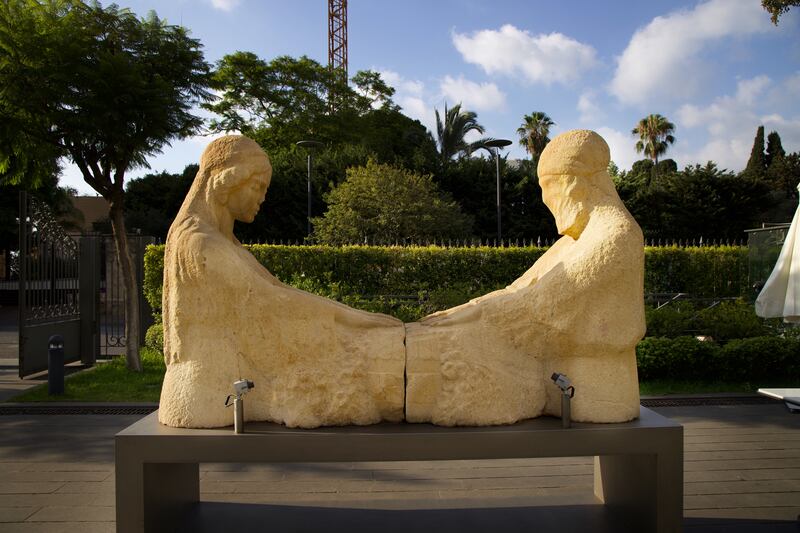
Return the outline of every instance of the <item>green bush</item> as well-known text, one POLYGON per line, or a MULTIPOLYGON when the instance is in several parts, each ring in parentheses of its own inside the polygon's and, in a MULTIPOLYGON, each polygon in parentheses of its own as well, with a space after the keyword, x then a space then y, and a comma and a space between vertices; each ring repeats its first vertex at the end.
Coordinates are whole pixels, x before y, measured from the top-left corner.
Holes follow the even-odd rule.
POLYGON ((688 301, 676 301, 658 309, 646 307, 647 335, 655 337, 676 337, 689 334, 711 336, 714 340, 723 343, 731 339, 755 337, 781 334, 785 329, 779 320, 764 320, 756 315, 753 305, 741 299, 718 302, 709 308, 707 303, 699 304, 688 301))
POLYGON ((691 336, 682 336, 677 338, 654 337, 645 338, 638 344, 636 349, 639 378, 643 381, 657 379, 697 379, 699 375, 708 373, 710 364, 714 362, 720 346, 712 342, 699 340, 691 336))
MULTIPOLYGON (((286 283, 369 310, 380 310, 404 319, 413 319, 505 286, 525 272, 547 249, 538 247, 450 247, 310 246, 248 245, 249 249, 261 264, 286 283)), ((645 292, 689 292, 696 296, 739 296, 747 290, 747 248, 723 246, 699 248, 645 247, 645 292)), ((144 293, 155 313, 160 313, 163 272, 163 245, 148 247, 145 257, 144 293)))
POLYGON ((644 381, 661 379, 742 382, 773 382, 778 381, 795 382, 800 379, 800 341, 796 339, 771 336, 766 336, 732 340, 722 346, 712 341, 701 341, 689 335, 675 338, 647 337, 637 345, 637 361, 640 379, 644 381))
POLYGON ((701 310, 697 313, 696 324, 700 333, 710 335, 719 342, 723 342, 733 339, 739 339, 769 335, 770 330, 765 321, 756 315, 754 306, 742 300, 724 301, 713 307, 701 310))
POLYGON ((646 334, 649 337, 674 337, 685 335, 694 329, 693 320, 697 312, 695 305, 690 302, 684 301, 677 301, 664 306, 658 309, 648 306, 645 309, 647 329, 646 334))
POLYGON ((645 293, 670 293, 683 292, 698 297, 731 297, 746 296, 748 285, 748 247, 739 246, 690 247, 666 246, 662 247, 645 247, 645 293))
POLYGON ((777 337, 753 337, 753 338, 730 340, 718 354, 714 367, 720 379, 730 381, 748 381, 784 379, 796 383, 800 378, 800 340, 777 337))
POLYGON ((163 353, 164 340, 163 333, 163 325, 160 323, 156 323, 149 327, 145 336, 145 346, 160 353, 163 353))

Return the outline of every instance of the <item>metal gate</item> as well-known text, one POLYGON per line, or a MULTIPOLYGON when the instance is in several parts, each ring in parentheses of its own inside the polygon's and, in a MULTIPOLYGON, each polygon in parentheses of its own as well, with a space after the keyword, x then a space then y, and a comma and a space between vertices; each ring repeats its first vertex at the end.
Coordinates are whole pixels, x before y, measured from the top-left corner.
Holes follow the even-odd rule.
POLYGON ((36 198, 24 192, 19 193, 19 253, 18 258, 19 280, 19 376, 24 377, 47 369, 48 339, 55 334, 63 336, 66 362, 81 360, 91 365, 96 359, 96 345, 92 328, 94 315, 94 296, 91 291, 92 283, 87 283, 95 274, 91 267, 89 247, 66 234, 47 206, 36 198), (84 264, 81 262, 83 248, 84 264))
MULTIPOLYGON (((99 254, 101 259, 99 281, 99 295, 98 330, 100 341, 100 357, 109 357, 124 354, 127 341, 125 334, 125 298, 127 297, 113 237, 106 235, 99 239, 99 254)), ((137 285, 139 287, 140 345, 144 343, 144 336, 148 327, 153 323, 152 311, 143 296, 143 259, 146 246, 155 243, 155 237, 128 234, 128 245, 133 258, 136 271, 137 285)))

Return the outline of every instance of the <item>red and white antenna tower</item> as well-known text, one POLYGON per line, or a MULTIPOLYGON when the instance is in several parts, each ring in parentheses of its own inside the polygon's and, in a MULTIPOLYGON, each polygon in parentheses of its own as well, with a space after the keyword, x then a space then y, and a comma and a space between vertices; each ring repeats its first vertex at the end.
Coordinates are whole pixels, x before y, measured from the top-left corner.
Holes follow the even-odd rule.
POLYGON ((348 34, 347 25, 347 0, 328 0, 328 55, 329 67, 335 70, 339 69, 346 80, 348 76, 348 47, 347 38, 348 34))

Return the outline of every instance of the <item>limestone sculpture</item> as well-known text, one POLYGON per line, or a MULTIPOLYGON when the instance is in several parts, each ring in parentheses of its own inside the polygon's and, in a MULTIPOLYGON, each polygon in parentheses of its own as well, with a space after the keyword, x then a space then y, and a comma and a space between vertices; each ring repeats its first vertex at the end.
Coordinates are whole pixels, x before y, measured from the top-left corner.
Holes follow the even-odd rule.
POLYGON ((165 425, 180 427, 220 427, 232 424, 232 412, 223 405, 234 381, 243 377, 255 381, 256 388, 247 395, 245 420, 269 420, 297 427, 315 427, 321 425, 371 424, 382 420, 401 421, 404 414, 404 323, 389 316, 364 312, 283 284, 256 261, 233 235, 234 220, 252 222, 264 198, 272 174, 268 157, 254 141, 242 136, 228 136, 213 141, 202 155, 199 172, 169 232, 165 251, 163 300, 164 346, 167 369, 161 396, 159 419, 165 425))
POLYGON ((525 274, 507 287, 409 325, 384 315, 363 312, 287 286, 276 279, 237 241, 232 232, 234 220, 252 221, 263 199, 272 173, 268 159, 255 142, 237 135, 214 140, 202 155, 199 173, 168 235, 164 271, 163 316, 167 368, 158 419, 166 425, 181 427, 213 427, 231 425, 232 414, 222 405, 234 381, 244 377, 257 383, 247 398, 246 419, 275 421, 294 427, 374 423, 383 420, 458 425, 502 424, 560 411, 559 390, 548 380, 553 371, 568 374, 578 391, 572 405, 573 421, 622 422, 638 416, 639 399, 634 347, 644 334, 643 285, 643 241, 641 231, 621 202, 606 171, 609 148, 596 133, 576 130, 559 136, 548 145, 540 158, 539 173, 545 203, 555 216, 561 238, 525 274))
POLYGON ((638 417, 639 402, 635 347, 645 332, 643 297, 644 240, 640 228, 619 199, 607 171, 610 150, 604 140, 594 132, 576 129, 553 138, 541 155, 538 172, 544 202, 554 215, 559 233, 563 235, 528 271, 507 287, 406 326, 407 369, 406 417, 409 422, 431 422, 442 425, 484 425, 509 423, 543 414, 560 415, 560 390, 548 381, 554 371, 568 375, 578 391, 572 402, 572 420, 590 422, 622 422, 638 417))

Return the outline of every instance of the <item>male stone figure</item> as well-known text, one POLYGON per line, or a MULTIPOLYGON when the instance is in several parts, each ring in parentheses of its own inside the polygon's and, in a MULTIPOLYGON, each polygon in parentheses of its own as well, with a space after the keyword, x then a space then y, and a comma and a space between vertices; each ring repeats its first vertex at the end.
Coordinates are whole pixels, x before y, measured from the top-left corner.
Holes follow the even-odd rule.
POLYGON ((641 230, 622 203, 607 172, 609 148, 595 132, 580 130, 564 133, 549 143, 541 155, 538 172, 544 202, 555 216, 558 232, 563 235, 525 274, 504 289, 483 296, 458 307, 431 315, 416 323, 406 325, 407 368, 406 419, 412 422, 430 422, 443 425, 480 425, 508 423, 545 414, 560 415, 560 390, 548 380, 554 371, 568 375, 577 390, 572 403, 572 420, 594 422, 624 422, 639 416, 639 403, 635 348, 645 331, 643 300, 643 238, 641 230))
POLYGON ((247 397, 245 413, 246 420, 268 420, 301 427, 371 423, 402 420, 404 401, 404 327, 401 321, 388 316, 364 312, 283 284, 269 272, 233 237, 234 220, 252 222, 264 198, 272 174, 268 157, 255 142, 243 136, 230 136, 212 141, 201 157, 199 172, 169 232, 165 251, 163 306, 165 355, 167 366, 158 419, 166 425, 181 427, 215 427, 231 425, 233 413, 223 406, 235 380, 246 378, 255 382, 255 388, 247 397))

